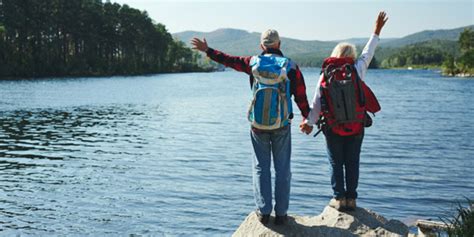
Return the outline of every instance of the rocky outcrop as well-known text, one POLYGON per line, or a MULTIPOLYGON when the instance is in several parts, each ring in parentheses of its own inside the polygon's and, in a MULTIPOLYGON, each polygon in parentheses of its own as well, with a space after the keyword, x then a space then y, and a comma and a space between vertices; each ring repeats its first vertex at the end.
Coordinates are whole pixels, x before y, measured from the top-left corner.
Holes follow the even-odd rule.
POLYGON ((268 237, 273 236, 320 236, 325 237, 368 236, 408 236, 408 226, 397 220, 388 220, 382 216, 368 209, 358 208, 354 211, 348 212, 340 212, 328 205, 320 215, 312 217, 289 216, 289 220, 287 224, 282 226, 274 226, 272 217, 269 224, 265 226, 259 222, 255 212, 250 213, 245 220, 232 236, 264 236, 268 237))

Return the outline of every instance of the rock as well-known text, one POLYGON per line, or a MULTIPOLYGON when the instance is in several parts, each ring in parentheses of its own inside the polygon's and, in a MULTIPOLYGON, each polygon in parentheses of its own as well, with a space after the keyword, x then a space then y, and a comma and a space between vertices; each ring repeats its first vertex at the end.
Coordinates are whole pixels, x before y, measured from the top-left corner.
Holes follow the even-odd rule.
POLYGON ((302 216, 289 216, 289 220, 287 224, 283 226, 275 226, 273 223, 275 217, 271 217, 269 224, 265 226, 259 222, 255 212, 250 213, 232 236, 263 236, 267 237, 280 236, 326 236, 335 237, 358 236, 408 236, 408 227, 398 220, 388 220, 382 216, 370 210, 362 208, 356 208, 356 210, 351 212, 340 212, 328 205, 320 215, 312 217, 302 216))

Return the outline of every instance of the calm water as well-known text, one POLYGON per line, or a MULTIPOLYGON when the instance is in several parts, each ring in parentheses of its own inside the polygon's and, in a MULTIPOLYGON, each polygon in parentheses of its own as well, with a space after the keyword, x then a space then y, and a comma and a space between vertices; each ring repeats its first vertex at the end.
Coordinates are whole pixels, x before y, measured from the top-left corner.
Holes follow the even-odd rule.
MULTIPOLYGON (((55 79, 0 81, 0 235, 99 235, 108 234, 195 235, 230 235, 254 208, 251 184, 251 164, 252 154, 248 125, 245 116, 250 94, 247 76, 236 72, 228 71, 215 73, 162 75, 135 77, 55 79)), ((474 80, 441 77, 434 71, 371 70, 366 80, 380 99, 382 110, 374 120, 374 126, 366 132, 361 160, 360 206, 372 209, 390 218, 397 218, 408 223, 418 218, 437 218, 454 210, 453 202, 466 196, 474 200, 474 80)), ((290 214, 315 215, 320 214, 330 197, 329 172, 323 137, 303 136, 293 124, 293 175, 290 214)), ((318 69, 304 69, 309 95, 311 99, 318 75, 318 69)), ((297 110, 295 122, 299 124, 301 117, 297 110)))

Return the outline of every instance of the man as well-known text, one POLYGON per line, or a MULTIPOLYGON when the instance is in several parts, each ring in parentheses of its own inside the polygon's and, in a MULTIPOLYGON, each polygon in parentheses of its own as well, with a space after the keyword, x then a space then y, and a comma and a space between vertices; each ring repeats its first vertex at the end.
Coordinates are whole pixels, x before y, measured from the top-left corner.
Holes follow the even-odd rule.
POLYGON ((253 181, 255 200, 258 209, 257 214, 261 223, 268 224, 272 210, 272 191, 270 166, 272 153, 275 172, 275 225, 283 225, 288 221, 287 212, 289 204, 289 200, 291 173, 290 165, 291 151, 291 133, 290 123, 293 116, 291 102, 291 95, 294 95, 294 100, 299 108, 304 120, 308 115, 310 110, 306 94, 306 89, 303 75, 295 63, 284 57, 280 49, 281 44, 278 32, 274 30, 268 30, 262 33, 260 46, 263 51, 260 56, 244 57, 231 56, 217 50, 208 47, 206 40, 195 38, 191 41, 193 48, 206 53, 211 59, 226 66, 250 75, 250 83, 254 93, 254 97, 249 110, 249 119, 251 123, 251 138, 255 154, 253 161, 253 181))

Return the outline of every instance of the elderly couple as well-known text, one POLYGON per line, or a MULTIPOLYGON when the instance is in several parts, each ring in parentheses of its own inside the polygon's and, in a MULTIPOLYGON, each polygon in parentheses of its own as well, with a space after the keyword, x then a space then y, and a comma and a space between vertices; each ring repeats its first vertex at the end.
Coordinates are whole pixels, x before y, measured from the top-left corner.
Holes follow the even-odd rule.
POLYGON ((206 40, 195 38, 191 41, 193 48, 206 53, 211 59, 226 66, 249 74, 253 95, 248 114, 248 118, 251 123, 251 139, 255 155, 253 161, 253 185, 258 219, 263 224, 268 224, 273 208, 275 212, 275 225, 283 225, 288 221, 287 213, 289 202, 291 172, 290 168, 291 148, 290 122, 293 117, 291 98, 292 94, 303 118, 299 127, 302 132, 310 135, 314 125, 320 126, 326 138, 327 152, 331 167, 331 183, 333 191, 333 197, 328 204, 338 210, 355 211, 359 171, 359 158, 364 132, 364 126, 370 126, 370 118, 366 112, 376 112, 381 109, 373 94, 363 81, 378 42, 381 30, 388 19, 385 12, 380 12, 376 20, 375 29, 361 55, 357 59, 355 45, 340 43, 334 49, 331 56, 324 61, 312 104, 312 109, 308 104, 304 79, 300 70, 294 62, 284 56, 280 49, 281 44, 277 30, 268 30, 262 33, 260 46, 263 51, 260 55, 248 57, 231 56, 212 48, 208 47, 206 40), (272 203, 271 159, 272 155, 275 174, 275 207, 272 203))

